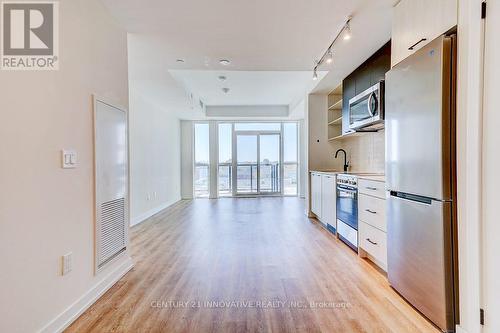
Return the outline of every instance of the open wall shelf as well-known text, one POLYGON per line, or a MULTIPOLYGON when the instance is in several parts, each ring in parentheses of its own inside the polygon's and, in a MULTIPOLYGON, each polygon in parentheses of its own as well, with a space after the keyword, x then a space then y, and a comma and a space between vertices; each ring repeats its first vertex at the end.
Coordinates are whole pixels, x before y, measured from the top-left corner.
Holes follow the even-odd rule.
MULTIPOLYGON (((340 96, 340 99, 332 104, 330 106, 330 103, 328 109, 331 110, 342 110, 343 103, 342 96, 340 96)), ((330 100, 330 94, 329 96, 329 102, 330 100)), ((335 97, 337 97, 336 95, 335 97)))
POLYGON ((342 123, 342 116, 340 116, 340 117, 333 120, 328 123, 329 126, 336 125, 341 125, 342 123))
POLYGON ((327 125, 328 127, 328 140, 332 141, 342 136, 342 85, 340 85, 332 91, 328 96, 328 118, 327 116, 328 121, 327 125))

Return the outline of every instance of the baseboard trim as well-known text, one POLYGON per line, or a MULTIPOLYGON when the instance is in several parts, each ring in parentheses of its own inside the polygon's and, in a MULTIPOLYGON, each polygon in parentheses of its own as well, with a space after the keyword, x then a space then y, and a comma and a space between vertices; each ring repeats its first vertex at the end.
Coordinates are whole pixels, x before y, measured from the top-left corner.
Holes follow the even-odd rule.
POLYGON ((457 325, 456 328, 456 333, 469 333, 459 325, 457 325))
POLYGON ((179 197, 178 199, 168 202, 167 202, 144 213, 132 219, 131 218, 130 227, 132 227, 139 224, 143 222, 152 216, 167 208, 180 201, 181 200, 179 197))
POLYGON ((85 311, 93 304, 134 266, 131 258, 129 257, 118 267, 114 271, 110 273, 93 288, 90 290, 39 331, 41 333, 58 333, 63 331, 70 325, 85 311))

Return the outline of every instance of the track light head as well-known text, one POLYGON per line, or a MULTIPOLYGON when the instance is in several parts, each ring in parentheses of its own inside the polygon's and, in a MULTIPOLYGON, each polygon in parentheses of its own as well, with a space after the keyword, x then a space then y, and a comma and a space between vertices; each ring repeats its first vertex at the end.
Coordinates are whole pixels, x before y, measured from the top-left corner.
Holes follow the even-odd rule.
POLYGON ((327 54, 325 62, 328 64, 331 64, 333 61, 333 53, 330 49, 327 54))
POLYGON ((349 21, 346 23, 344 36, 343 38, 344 40, 348 40, 351 39, 352 35, 350 24, 350 21, 349 21))
POLYGON ((312 78, 315 82, 318 78, 318 76, 316 68, 315 67, 313 74, 313 78, 312 78))

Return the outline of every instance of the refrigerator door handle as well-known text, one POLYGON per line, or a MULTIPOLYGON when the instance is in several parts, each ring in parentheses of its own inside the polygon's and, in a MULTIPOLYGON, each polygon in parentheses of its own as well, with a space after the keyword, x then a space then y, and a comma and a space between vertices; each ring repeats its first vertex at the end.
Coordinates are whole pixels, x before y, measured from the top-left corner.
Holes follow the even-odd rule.
POLYGON ((394 191, 390 191, 391 196, 406 200, 417 202, 429 205, 431 205, 433 199, 428 197, 412 194, 402 192, 394 191))

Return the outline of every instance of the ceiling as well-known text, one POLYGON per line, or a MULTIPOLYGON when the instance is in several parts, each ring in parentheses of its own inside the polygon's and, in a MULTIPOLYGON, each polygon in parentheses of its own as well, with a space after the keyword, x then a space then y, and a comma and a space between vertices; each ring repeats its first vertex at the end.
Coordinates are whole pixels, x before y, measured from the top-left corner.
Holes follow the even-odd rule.
MULTIPOLYGON (((304 92, 312 85, 311 75, 310 71, 225 71, 203 70, 170 70, 169 72, 175 79, 183 84, 188 91, 196 92, 197 95, 205 105, 288 105, 298 103, 297 97, 304 97, 304 92), (221 76, 225 77, 225 81, 218 78, 221 76), (227 92, 223 91, 224 88, 230 89, 227 92)), ((319 74, 325 76, 324 72, 319 74)))
POLYGON ((131 89, 138 89, 155 103, 168 110, 173 110, 182 118, 203 118, 203 113, 188 106, 189 96, 194 94, 208 104, 235 105, 267 104, 274 105, 295 103, 309 92, 323 93, 333 89, 340 81, 386 42, 390 39, 392 7, 397 0, 237 0, 188 0, 180 1, 158 0, 102 0, 116 20, 129 32, 129 56, 131 89), (328 72, 324 80, 311 81, 314 60, 320 57, 342 26, 349 15, 353 15, 352 26, 353 38, 348 41, 340 40, 334 51, 334 64, 320 69, 328 72), (221 83, 216 79, 220 72, 229 77, 225 84, 231 89, 229 94, 221 94, 221 83), (230 65, 224 66, 219 63, 219 59, 230 59, 230 65), (185 63, 178 63, 176 59, 183 59, 185 63))

